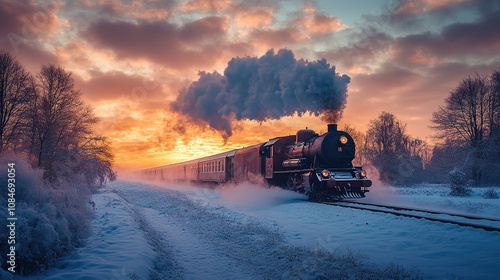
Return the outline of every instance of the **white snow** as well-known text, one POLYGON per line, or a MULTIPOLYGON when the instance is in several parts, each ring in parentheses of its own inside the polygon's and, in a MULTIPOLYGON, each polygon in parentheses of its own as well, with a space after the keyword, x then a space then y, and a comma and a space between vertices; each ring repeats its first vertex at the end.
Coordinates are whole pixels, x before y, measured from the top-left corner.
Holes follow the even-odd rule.
MULTIPOLYGON (((21 277, 24 278, 60 280, 73 279, 148 279, 151 272, 151 264, 154 256, 154 252, 145 235, 141 230, 132 209, 117 195, 109 189, 105 189, 92 196, 97 208, 94 212, 92 220, 93 233, 84 247, 80 248, 75 254, 67 257, 58 262, 57 267, 33 277, 21 277)), ((4 279, 10 278, 11 274, 5 273, 1 275, 4 279)))
MULTIPOLYGON (((407 270, 418 269, 427 279, 497 279, 500 274, 500 233, 423 220, 306 202, 305 196, 275 188, 271 189, 256 185, 244 184, 213 189, 168 183, 145 183, 117 180, 93 196, 97 207, 92 221, 93 233, 86 245, 73 255, 61 260, 58 267, 31 278, 62 279, 313 279, 321 278, 354 279, 370 278, 371 272, 362 269, 386 269, 392 263, 403 267, 407 270), (332 252, 334 257, 323 253, 332 252)), ((427 185, 416 188, 404 188, 374 187, 363 201, 378 202, 472 214, 500 218, 500 199, 487 199, 480 197, 483 190, 477 189, 472 197, 460 198, 446 196, 447 189, 440 186, 427 185)))

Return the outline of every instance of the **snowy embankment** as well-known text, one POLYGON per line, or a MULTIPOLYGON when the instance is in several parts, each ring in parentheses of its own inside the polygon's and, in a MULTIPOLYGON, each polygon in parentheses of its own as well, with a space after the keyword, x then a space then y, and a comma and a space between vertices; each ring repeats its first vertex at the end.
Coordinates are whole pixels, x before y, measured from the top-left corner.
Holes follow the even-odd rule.
MULTIPOLYGON (((39 276, 50 279, 350 279, 406 279, 418 278, 423 274, 424 279, 498 279, 500 258, 500 234, 447 224, 306 202, 304 196, 279 189, 270 189, 248 184, 217 189, 202 188, 161 183, 144 183, 120 181, 113 183, 93 196, 97 206, 92 223, 94 231, 87 244, 74 255, 62 260, 56 269, 50 270, 39 276)), ((369 193, 368 201, 384 202, 410 206, 415 205, 458 211, 472 211, 477 215, 499 216, 500 199, 487 200, 478 197, 464 198, 452 198, 443 196, 430 187, 419 193, 414 189, 383 189, 369 193)))
POLYGON ((132 209, 117 195, 106 188, 93 196, 96 207, 92 219, 92 234, 83 247, 78 249, 76 253, 59 261, 56 267, 36 276, 12 278, 12 274, 4 273, 1 279, 58 279, 62 280, 71 279, 148 279, 151 272, 151 263, 155 254, 139 224, 137 213, 132 209))

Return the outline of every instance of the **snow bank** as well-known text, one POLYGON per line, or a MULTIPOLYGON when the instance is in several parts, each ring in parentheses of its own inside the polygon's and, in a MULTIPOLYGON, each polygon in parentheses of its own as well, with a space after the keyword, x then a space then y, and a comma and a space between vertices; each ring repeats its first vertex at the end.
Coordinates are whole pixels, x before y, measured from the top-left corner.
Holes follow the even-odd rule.
MULTIPOLYGON (((129 205, 109 189, 105 189, 93 196, 96 208, 92 218, 93 233, 88 239, 84 247, 80 248, 75 254, 62 259, 57 263, 56 267, 36 276, 22 277, 22 279, 49 279, 53 280, 80 279, 106 279, 110 280, 121 279, 149 279, 152 269, 155 253, 141 230, 138 222, 129 205)), ((3 279, 7 279, 9 275, 5 274, 3 279)))
MULTIPOLYGON (((184 186, 163 186, 124 182, 114 182, 111 186, 122 196, 144 212, 147 222, 161 234, 162 240, 156 243, 164 244, 174 255, 176 261, 173 270, 186 279, 375 279, 396 278, 405 273, 416 277, 419 273, 400 269, 398 273, 392 266, 382 270, 366 262, 355 254, 329 251, 322 248, 290 244, 287 237, 288 231, 284 232, 280 221, 270 221, 263 213, 276 213, 277 209, 283 207, 287 208, 285 215, 298 217, 288 225, 294 224, 302 229, 307 229, 317 222, 314 217, 318 214, 312 208, 319 205, 298 200, 296 194, 281 190, 262 188, 245 184, 226 189, 183 188, 184 186), (254 204, 261 200, 266 201, 266 196, 272 197, 270 203, 254 204), (250 207, 244 207, 234 204, 239 201, 247 202, 250 207), (183 191, 174 190, 169 187, 183 189, 183 191), (296 208, 302 205, 306 210, 296 208), (248 198, 244 196, 246 187, 248 198), (276 199, 283 202, 277 204, 276 199)), ((315 235, 326 233, 317 231, 312 234, 298 234, 305 240, 314 240, 315 235)), ((321 224, 324 230, 330 231, 337 226, 330 222, 321 224)))
MULTIPOLYGON (((11 167, 15 186, 15 190, 9 198, 15 202, 13 214, 16 232, 15 244, 6 244, 8 231, 1 229, 0 234, 0 252, 7 252, 7 246, 15 245, 16 262, 15 273, 27 274, 46 269, 54 264, 57 259, 70 253, 83 242, 90 232, 90 226, 88 216, 87 200, 90 196, 87 189, 68 182, 47 183, 42 180, 42 171, 31 168, 25 160, 11 156, 5 156, 0 159, 0 182, 7 183, 7 165, 14 163, 11 167)), ((0 205, 7 207, 7 187, 0 192, 0 205)), ((0 217, 1 221, 7 221, 7 209, 0 211, 0 217)), ((0 254, 0 262, 5 270, 5 261, 6 254, 0 254)))

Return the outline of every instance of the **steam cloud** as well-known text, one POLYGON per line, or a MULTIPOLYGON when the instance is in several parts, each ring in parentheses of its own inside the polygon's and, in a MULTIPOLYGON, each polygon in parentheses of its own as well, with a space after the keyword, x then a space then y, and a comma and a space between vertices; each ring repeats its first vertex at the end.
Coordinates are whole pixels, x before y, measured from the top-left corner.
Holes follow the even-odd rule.
POLYGON ((323 59, 311 62, 302 59, 296 60, 292 51, 287 49, 280 49, 276 55, 274 50, 270 50, 260 58, 254 57, 234 58, 230 60, 223 76, 216 71, 212 73, 200 72, 198 81, 193 82, 187 89, 182 90, 171 106, 173 110, 190 117, 194 121, 206 122, 211 127, 221 132, 225 139, 233 134, 231 120, 251 120, 264 121, 270 119, 278 119, 284 116, 290 116, 296 113, 300 116, 308 112, 317 116, 321 115, 324 120, 330 122, 337 122, 340 118, 345 107, 347 94, 347 85, 350 81, 350 76, 335 74, 335 66, 331 66, 323 59))

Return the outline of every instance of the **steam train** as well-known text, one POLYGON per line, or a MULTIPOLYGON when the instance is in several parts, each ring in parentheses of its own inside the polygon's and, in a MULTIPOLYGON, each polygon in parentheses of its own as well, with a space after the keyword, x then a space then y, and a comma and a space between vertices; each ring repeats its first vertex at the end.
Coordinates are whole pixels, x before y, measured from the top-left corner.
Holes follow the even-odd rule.
POLYGON ((371 180, 367 179, 367 173, 360 167, 355 167, 352 163, 355 153, 355 144, 352 137, 346 132, 337 130, 337 124, 329 124, 327 133, 320 135, 307 128, 297 131, 296 135, 277 137, 263 143, 189 161, 141 170, 142 174, 150 179, 174 181, 185 181, 217 183, 221 184, 231 182, 237 183, 245 181, 258 182, 264 179, 267 184, 307 194, 310 200, 319 201, 329 199, 356 198, 363 198, 372 184, 371 180))

